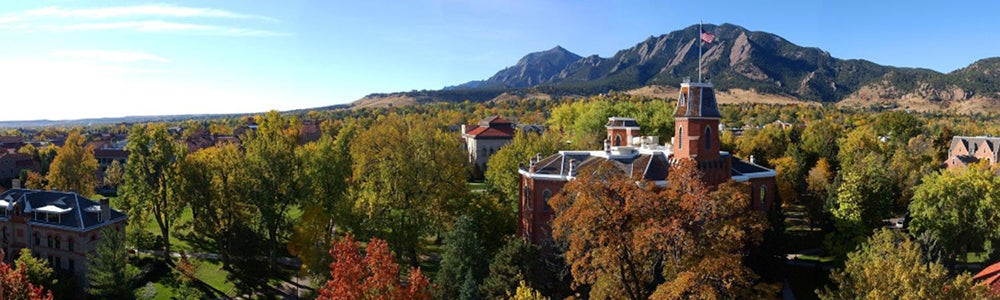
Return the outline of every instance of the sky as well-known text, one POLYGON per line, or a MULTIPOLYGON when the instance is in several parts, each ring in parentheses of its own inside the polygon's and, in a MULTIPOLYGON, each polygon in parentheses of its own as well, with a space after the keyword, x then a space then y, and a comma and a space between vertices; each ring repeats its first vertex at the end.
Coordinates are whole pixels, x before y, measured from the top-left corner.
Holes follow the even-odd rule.
POLYGON ((684 28, 702 21, 709 24, 732 23, 751 30, 775 33, 800 46, 818 47, 842 59, 864 59, 885 65, 926 68, 948 73, 986 57, 1000 56, 1000 3, 991 0, 977 3, 925 1, 581 1, 509 0, 419 0, 387 1, 295 0, 273 1, 224 0, 192 1, 119 1, 37 0, 33 1, 2 1, 0 10, 0 121, 48 119, 52 120, 149 115, 262 112, 273 109, 288 110, 348 103, 371 93, 434 89, 487 78, 530 52, 546 50, 559 45, 579 55, 609 57, 648 38, 684 28))

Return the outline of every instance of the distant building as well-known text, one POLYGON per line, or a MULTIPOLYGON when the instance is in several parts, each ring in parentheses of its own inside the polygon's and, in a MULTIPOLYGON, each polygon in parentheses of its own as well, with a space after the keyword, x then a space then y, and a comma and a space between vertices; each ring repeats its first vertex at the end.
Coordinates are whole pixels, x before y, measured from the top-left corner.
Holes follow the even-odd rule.
MULTIPOLYGON (((25 248, 30 249, 36 257, 47 260, 53 269, 71 272, 85 283, 87 259, 95 254, 95 246, 100 238, 99 231, 107 226, 123 232, 128 216, 111 208, 106 198, 96 202, 72 192, 46 191, 23 189, 15 182, 14 188, 0 194, 0 235, 2 239, 0 246, 5 253, 14 254, 25 248)), ((9 261, 15 259, 17 255, 8 255, 4 258, 9 261)))
POLYGON ((38 171, 38 167, 37 164, 29 154, 20 153, 0 152, 0 179, 9 179, 18 177, 22 170, 38 171))
POLYGON ((604 149, 587 151, 563 151, 545 158, 539 156, 531 159, 528 166, 518 169, 521 175, 518 232, 524 239, 537 244, 546 244, 551 238, 550 223, 554 213, 549 204, 550 198, 559 193, 567 182, 574 180, 579 169, 604 161, 612 161, 630 176, 637 176, 661 186, 666 186, 670 166, 682 159, 694 160, 703 175, 702 180, 713 187, 730 180, 749 183, 747 192, 751 200, 749 207, 754 210, 771 211, 777 207, 776 172, 749 161, 741 160, 724 151, 720 151, 719 126, 721 116, 715 100, 712 83, 682 83, 675 112, 675 132, 672 144, 660 145, 657 137, 641 136, 641 127, 635 119, 619 117, 609 118, 604 149))
POLYGON ((0 148, 7 149, 11 149, 15 152, 25 145, 25 141, 23 137, 17 136, 0 136, 0 148))
POLYGON ((998 157, 998 147, 1000 147, 1000 137, 980 136, 955 136, 952 140, 948 153, 946 162, 947 168, 965 167, 969 164, 984 161, 991 166, 996 164, 998 157))
POLYGON ((473 176, 477 177, 481 176, 486 170, 486 164, 491 156, 503 146, 509 143, 513 140, 515 133, 515 125, 510 121, 497 116, 491 116, 479 122, 478 125, 462 125, 461 131, 467 149, 469 162, 473 164, 479 176, 473 176))

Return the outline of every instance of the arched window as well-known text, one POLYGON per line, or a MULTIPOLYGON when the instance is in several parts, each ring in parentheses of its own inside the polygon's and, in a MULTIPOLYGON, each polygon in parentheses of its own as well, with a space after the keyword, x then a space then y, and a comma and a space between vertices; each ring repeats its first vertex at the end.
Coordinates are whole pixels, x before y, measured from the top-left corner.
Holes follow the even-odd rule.
POLYGON ((622 139, 619 133, 615 135, 614 144, 616 146, 622 146, 622 139))
POLYGON ((524 195, 524 200, 522 204, 525 210, 529 211, 533 210, 531 203, 533 201, 529 200, 532 199, 531 192, 530 188, 527 186, 525 186, 523 191, 524 195))
POLYGON ((760 192, 760 205, 761 209, 764 209, 766 204, 766 191, 767 193, 766 185, 761 185, 760 192))
POLYGON ((684 141, 683 132, 683 128, 682 126, 678 126, 678 132, 677 137, 678 149, 683 149, 683 139, 684 141))
POLYGON ((711 131, 709 126, 706 126, 705 130, 704 141, 704 146, 706 150, 710 150, 711 148, 711 131))
POLYGON ((40 238, 39 233, 35 232, 33 235, 34 243, 35 246, 40 246, 40 238))
POLYGON ((550 190, 546 189, 545 189, 542 194, 543 198, 544 209, 547 213, 553 210, 549 204, 549 199, 551 198, 552 194, 550 190))
MULTIPOLYGON (((67 244, 67 250, 71 252, 74 251, 74 247, 75 247, 73 238, 69 238, 67 244)), ((72 267, 72 263, 71 261, 71 265, 72 267)))

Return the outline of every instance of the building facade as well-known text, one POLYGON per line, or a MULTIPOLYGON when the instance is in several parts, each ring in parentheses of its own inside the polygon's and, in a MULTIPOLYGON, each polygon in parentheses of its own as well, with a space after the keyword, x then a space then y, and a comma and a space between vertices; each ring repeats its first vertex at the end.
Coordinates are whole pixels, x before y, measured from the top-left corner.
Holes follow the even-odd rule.
POLYGON ((711 83, 694 83, 686 82, 681 84, 680 94, 674 115, 675 123, 675 134, 671 143, 660 145, 657 137, 641 135, 641 126, 633 118, 617 117, 609 118, 604 149, 589 151, 562 151, 548 157, 536 157, 531 159, 528 166, 518 169, 521 175, 518 234, 527 240, 537 244, 546 244, 551 238, 550 224, 554 212, 548 203, 552 197, 560 192, 565 184, 575 178, 580 168, 604 161, 610 161, 616 164, 629 176, 637 176, 661 186, 666 186, 670 166, 682 159, 694 160, 703 175, 702 180, 712 187, 728 181, 747 182, 751 209, 767 212, 777 207, 776 171, 734 157, 728 152, 720 150, 719 125, 721 117, 714 95, 714 89, 711 83))
POLYGON ((124 233, 127 216, 111 208, 106 198, 96 202, 72 192, 46 191, 23 189, 16 187, 0 194, 0 250, 7 254, 4 259, 12 262, 21 250, 27 248, 37 257, 48 261, 52 269, 70 272, 85 282, 87 259, 95 254, 95 247, 100 238, 99 230, 109 227, 124 233))
POLYGON ((515 125, 510 121, 498 116, 492 116, 481 121, 476 125, 462 125, 461 129, 468 156, 468 160, 474 167, 476 173, 480 176, 485 172, 487 163, 490 157, 503 146, 509 143, 513 140, 515 133, 515 125))
POLYGON ((982 136, 954 136, 951 143, 948 153, 948 157, 945 163, 948 168, 961 168, 973 163, 984 161, 990 166, 995 165, 1000 154, 997 147, 1000 146, 1000 137, 982 136))

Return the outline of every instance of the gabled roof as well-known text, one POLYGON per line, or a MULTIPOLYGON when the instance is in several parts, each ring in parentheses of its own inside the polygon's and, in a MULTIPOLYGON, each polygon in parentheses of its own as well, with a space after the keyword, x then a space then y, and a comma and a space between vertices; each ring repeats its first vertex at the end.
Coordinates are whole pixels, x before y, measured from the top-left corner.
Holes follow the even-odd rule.
POLYGON ((515 136, 513 127, 491 127, 481 126, 466 132, 466 135, 479 139, 511 139, 515 136))
POLYGON ((505 124, 510 124, 514 123, 501 117, 497 115, 493 115, 484 119, 479 122, 479 126, 487 126, 505 124))
MULTIPOLYGON (((0 209, 8 209, 7 217, 13 214, 13 210, 16 205, 22 205, 24 213, 29 215, 39 213, 43 214, 60 215, 50 221, 30 219, 29 223, 38 226, 51 227, 77 231, 88 231, 109 224, 128 219, 126 215, 119 211, 112 209, 111 213, 110 222, 99 221, 100 207, 99 203, 72 192, 64 192, 21 189, 12 189, 0 194, 0 209)), ((0 220, 8 218, 0 216, 0 220)))
POLYGON ((989 286, 991 290, 995 293, 1000 293, 1000 263, 995 263, 985 268, 974 276, 973 277, 974 280, 982 280, 982 283, 989 286))

